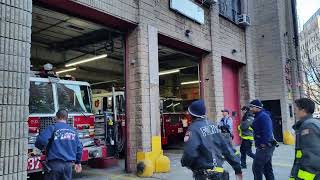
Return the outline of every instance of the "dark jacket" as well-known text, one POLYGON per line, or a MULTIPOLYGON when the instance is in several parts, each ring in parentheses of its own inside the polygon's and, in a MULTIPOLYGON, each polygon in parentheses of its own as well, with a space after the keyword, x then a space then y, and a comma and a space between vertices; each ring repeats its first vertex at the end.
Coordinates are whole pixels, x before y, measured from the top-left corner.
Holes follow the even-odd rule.
POLYGON ((181 162, 183 167, 187 167, 193 170, 210 169, 217 167, 222 167, 225 158, 233 168, 237 174, 241 172, 240 159, 235 155, 235 151, 229 141, 225 140, 222 135, 220 131, 214 123, 204 119, 197 119, 190 125, 186 134, 185 140, 184 153, 181 162))
POLYGON ((256 147, 261 147, 261 145, 267 145, 272 142, 273 142, 274 138, 273 137, 273 127, 271 118, 269 114, 264 110, 261 111, 255 114, 255 117, 253 122, 252 125, 254 132, 254 139, 256 147))
POLYGON ((291 177, 294 179, 302 179, 315 176, 317 174, 318 174, 317 178, 309 178, 311 179, 320 180, 320 120, 314 119, 310 116, 304 119, 297 122, 293 127, 296 133, 296 145, 295 150, 296 148, 295 159, 294 164, 291 173, 291 177))
POLYGON ((52 160, 73 161, 77 164, 81 163, 82 152, 82 148, 83 148, 82 144, 79 139, 78 135, 75 129, 67 124, 62 122, 59 122, 55 124, 50 126, 43 131, 37 138, 35 145, 38 149, 43 150, 47 147, 49 140, 52 136, 53 134, 53 139, 51 144, 47 155, 47 159, 48 161, 52 160))
POLYGON ((242 118, 242 120, 238 128, 239 130, 240 137, 245 140, 253 140, 253 131, 252 126, 251 128, 254 119, 253 114, 248 111, 247 111, 242 118))

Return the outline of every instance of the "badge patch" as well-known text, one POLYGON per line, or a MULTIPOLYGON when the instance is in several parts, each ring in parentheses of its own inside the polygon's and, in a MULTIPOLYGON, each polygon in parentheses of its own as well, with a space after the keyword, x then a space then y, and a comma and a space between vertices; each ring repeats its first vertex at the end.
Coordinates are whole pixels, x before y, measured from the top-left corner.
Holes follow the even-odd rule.
POLYGON ((310 133, 310 130, 308 129, 306 129, 301 132, 301 136, 302 136, 306 135, 310 133))
POLYGON ((191 136, 191 132, 189 131, 187 131, 184 137, 184 142, 187 142, 191 136))

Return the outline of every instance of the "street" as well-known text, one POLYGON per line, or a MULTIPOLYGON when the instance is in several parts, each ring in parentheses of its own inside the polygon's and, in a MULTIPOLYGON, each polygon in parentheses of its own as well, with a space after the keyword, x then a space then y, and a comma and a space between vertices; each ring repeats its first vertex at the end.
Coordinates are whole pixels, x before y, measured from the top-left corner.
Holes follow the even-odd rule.
MULTIPOLYGON (((121 165, 118 167, 106 169, 92 169, 85 166, 83 173, 76 175, 75 179, 80 180, 107 180, 105 179, 112 180, 131 180, 142 179, 149 180, 160 179, 167 180, 165 179, 176 180, 193 180, 191 171, 185 168, 181 167, 180 161, 182 154, 182 150, 167 150, 166 155, 170 157, 171 163, 171 169, 170 173, 162 174, 154 174, 152 178, 139 178, 134 175, 130 174, 124 174, 121 165)), ((279 180, 283 180, 288 179, 289 174, 291 169, 291 166, 293 162, 294 154, 294 146, 285 145, 281 144, 275 151, 273 158, 273 166, 275 177, 275 179, 279 180)), ((249 158, 247 163, 249 168, 244 170, 244 180, 253 180, 253 175, 251 169, 252 163, 252 159, 249 158)), ((236 177, 232 176, 233 172, 232 168, 225 162, 224 167, 230 172, 231 176, 230 180, 234 180, 236 177)), ((123 162, 119 163, 123 165, 123 162)))

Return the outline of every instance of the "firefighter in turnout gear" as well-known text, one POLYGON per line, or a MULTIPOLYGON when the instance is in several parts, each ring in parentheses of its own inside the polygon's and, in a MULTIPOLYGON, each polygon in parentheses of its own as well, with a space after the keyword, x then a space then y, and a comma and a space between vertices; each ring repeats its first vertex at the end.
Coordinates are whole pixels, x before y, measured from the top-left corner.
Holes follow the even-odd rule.
POLYGON ((204 102, 203 100, 199 100, 194 102, 189 106, 188 110, 193 120, 187 131, 184 139, 185 143, 183 156, 181 160, 182 166, 191 169, 196 180, 225 180, 229 179, 229 174, 222 167, 224 159, 232 166, 235 172, 237 179, 242 180, 242 174, 240 162, 239 158, 235 155, 235 151, 229 141, 228 141, 222 136, 221 132, 215 124, 211 121, 206 119, 205 114, 206 112, 204 102))
POLYGON ((245 106, 241 109, 244 113, 241 123, 240 124, 238 127, 239 133, 239 135, 241 138, 242 139, 240 148, 241 158, 241 167, 243 168, 247 168, 246 161, 246 159, 247 155, 252 158, 254 159, 255 158, 255 154, 252 151, 252 146, 254 138, 253 137, 253 130, 251 126, 254 119, 253 115, 250 111, 249 107, 245 106))
POLYGON ((311 100, 306 98, 302 98, 295 101, 296 106, 295 110, 296 116, 299 120, 293 127, 296 133, 296 137, 295 158, 292 170, 291 171, 291 176, 290 180, 320 180, 320 120, 312 118, 314 111, 315 107, 315 103, 311 100))

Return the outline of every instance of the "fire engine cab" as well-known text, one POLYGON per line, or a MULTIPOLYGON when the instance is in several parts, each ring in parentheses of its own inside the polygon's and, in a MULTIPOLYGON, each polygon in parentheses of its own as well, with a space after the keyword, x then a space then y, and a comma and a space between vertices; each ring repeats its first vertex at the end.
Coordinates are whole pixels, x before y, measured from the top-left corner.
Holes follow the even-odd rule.
POLYGON ((38 135, 46 128, 55 122, 55 113, 62 108, 67 109, 69 113, 67 123, 75 128, 83 145, 82 161, 86 162, 91 159, 106 158, 106 147, 97 142, 94 138, 95 134, 94 127, 95 118, 92 111, 91 100, 91 92, 90 85, 86 82, 62 79, 55 76, 54 73, 49 73, 47 70, 39 73, 34 73, 30 79, 29 119, 28 120, 29 129, 28 140, 28 159, 27 168, 28 174, 42 171, 42 166, 41 161, 45 160, 45 154, 36 148, 34 144, 38 135))
MULTIPOLYGON (((166 145, 170 144, 170 142, 174 143, 178 141, 183 141, 183 138, 188 127, 191 122, 191 118, 186 112, 186 108, 190 102, 188 101, 183 101, 182 99, 174 98, 161 98, 160 102, 161 106, 161 115, 160 119, 161 123, 161 127, 162 145, 166 145)), ((93 110, 94 114, 100 114, 106 111, 116 114, 113 116, 117 118, 118 128, 117 138, 118 146, 118 151, 123 153, 123 149, 125 141, 125 104, 125 93, 122 91, 112 91, 114 92, 98 93, 92 95, 93 110)))

